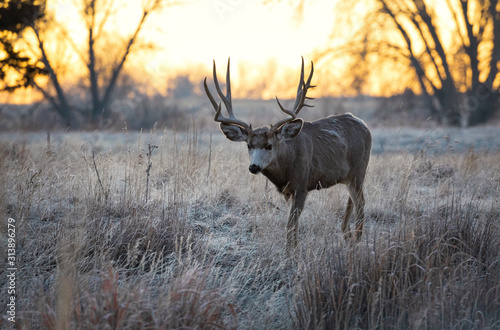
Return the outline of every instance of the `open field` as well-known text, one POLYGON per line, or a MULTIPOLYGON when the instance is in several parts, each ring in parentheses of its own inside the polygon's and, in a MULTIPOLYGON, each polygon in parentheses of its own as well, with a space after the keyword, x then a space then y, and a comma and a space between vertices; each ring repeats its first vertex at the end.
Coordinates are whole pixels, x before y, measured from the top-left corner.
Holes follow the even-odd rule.
MULTIPOLYGON (((265 177, 249 174, 245 145, 228 142, 220 132, 192 129, 188 132, 52 133, 50 137, 40 133, 0 135, 1 248, 8 245, 8 218, 16 220, 16 325, 25 328, 232 328, 275 329, 298 328, 481 329, 500 328, 500 129, 494 126, 469 129, 436 129, 378 128, 373 130, 373 152, 366 179, 366 232, 359 243, 344 240, 339 225, 348 196, 344 186, 310 193, 299 222, 299 248, 289 256, 285 250, 285 231, 288 205, 265 177)), ((7 256, 3 251, 0 281, 2 316, 8 301, 7 256)), ((3 317, 0 328, 9 328, 13 324, 3 317)))

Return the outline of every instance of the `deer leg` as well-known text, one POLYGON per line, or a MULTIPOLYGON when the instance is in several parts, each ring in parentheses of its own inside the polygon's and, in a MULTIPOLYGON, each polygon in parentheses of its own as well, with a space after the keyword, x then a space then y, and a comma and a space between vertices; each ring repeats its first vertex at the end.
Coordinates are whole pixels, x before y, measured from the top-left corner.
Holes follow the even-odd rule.
POLYGON ((365 216, 364 211, 365 202, 364 195, 362 189, 358 192, 358 203, 356 206, 356 234, 357 240, 360 240, 363 230, 364 220, 365 216))
POLYGON ((303 192, 296 191, 292 199, 292 204, 288 220, 287 227, 287 249, 291 248, 295 248, 297 245, 298 217, 299 218, 304 206, 307 194, 307 191, 303 192))
POLYGON ((343 232, 346 239, 350 237, 349 228, 349 220, 352 214, 353 210, 353 201, 351 197, 349 197, 348 200, 346 208, 343 222, 341 227, 342 231, 343 232))
POLYGON ((359 241, 363 232, 364 218, 365 217, 364 212, 365 201, 364 197, 362 184, 356 183, 348 186, 350 196, 353 200, 356 211, 356 223, 355 225, 356 237, 359 241))

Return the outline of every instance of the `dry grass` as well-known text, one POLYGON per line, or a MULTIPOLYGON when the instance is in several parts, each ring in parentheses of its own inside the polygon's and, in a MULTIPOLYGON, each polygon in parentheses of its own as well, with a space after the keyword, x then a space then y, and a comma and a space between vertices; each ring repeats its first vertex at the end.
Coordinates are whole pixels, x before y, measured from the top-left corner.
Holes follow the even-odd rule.
MULTIPOLYGON (((288 207, 274 188, 261 176, 251 176, 247 170, 245 147, 225 141, 218 132, 211 138, 192 129, 189 133, 166 132, 106 134, 59 134, 49 140, 21 137, 4 139, 0 146, 1 219, 4 224, 9 216, 17 220, 17 323, 22 328, 152 328, 394 328, 441 328, 480 329, 500 327, 500 223, 499 218, 500 156, 497 145, 491 151, 429 152, 420 140, 414 139, 420 152, 377 150, 372 157, 366 184, 367 208, 366 231, 360 244, 345 241, 340 232, 340 219, 348 196, 342 186, 310 194, 300 222, 300 245, 295 254, 288 256, 285 251, 285 224, 288 207)), ((0 304, 6 307, 6 275, 2 273, 0 304)), ((6 240, 6 225, 0 228, 2 245, 6 240)), ((2 318, 2 328, 12 325, 2 318)))

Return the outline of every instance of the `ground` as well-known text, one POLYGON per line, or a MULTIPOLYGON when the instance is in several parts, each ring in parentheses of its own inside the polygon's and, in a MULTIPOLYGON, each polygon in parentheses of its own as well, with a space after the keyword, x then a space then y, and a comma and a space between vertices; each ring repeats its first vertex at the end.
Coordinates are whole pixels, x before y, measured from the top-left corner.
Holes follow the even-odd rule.
MULTIPOLYGON (((500 328, 500 131, 496 126, 467 129, 422 129, 399 127, 373 129, 373 149, 366 180, 366 229, 360 242, 345 240, 339 228, 348 193, 343 185, 310 193, 299 222, 299 247, 291 253, 285 250, 285 229, 289 205, 263 175, 250 175, 245 145, 227 141, 219 131, 193 128, 186 132, 165 131, 106 133, 99 132, 5 133, 0 135, 1 246, 9 245, 9 218, 15 221, 15 269, 16 325, 29 328, 258 328, 500 328)), ((8 264, 4 265, 0 279, 2 312, 10 298, 8 264)), ((13 325, 6 317, 0 320, 4 329, 13 325)))

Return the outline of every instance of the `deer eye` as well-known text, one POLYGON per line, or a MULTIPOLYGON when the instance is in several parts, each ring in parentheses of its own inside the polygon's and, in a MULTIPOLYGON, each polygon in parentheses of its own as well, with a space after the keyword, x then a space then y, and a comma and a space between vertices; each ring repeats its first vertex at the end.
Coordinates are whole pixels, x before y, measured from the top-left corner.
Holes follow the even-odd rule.
POLYGON ((272 150, 272 147, 274 147, 270 144, 266 146, 265 149, 268 150, 272 150))
POLYGON ((252 148, 253 147, 249 144, 247 144, 247 147, 250 151, 252 148))

